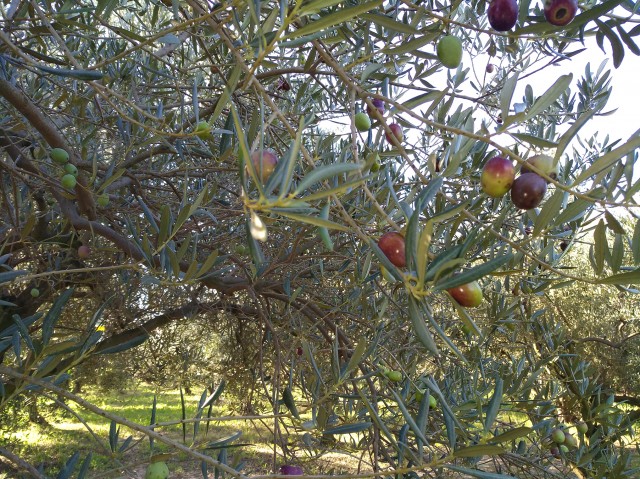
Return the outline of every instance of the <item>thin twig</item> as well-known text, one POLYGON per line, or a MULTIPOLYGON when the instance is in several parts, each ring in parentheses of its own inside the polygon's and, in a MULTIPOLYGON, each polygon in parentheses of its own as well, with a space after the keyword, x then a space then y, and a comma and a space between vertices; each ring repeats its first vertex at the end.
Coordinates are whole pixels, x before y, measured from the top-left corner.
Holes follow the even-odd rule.
POLYGON ((0 446, 0 455, 5 457, 20 468, 25 470, 33 477, 37 479, 46 479, 46 476, 40 473, 36 468, 8 450, 0 446))

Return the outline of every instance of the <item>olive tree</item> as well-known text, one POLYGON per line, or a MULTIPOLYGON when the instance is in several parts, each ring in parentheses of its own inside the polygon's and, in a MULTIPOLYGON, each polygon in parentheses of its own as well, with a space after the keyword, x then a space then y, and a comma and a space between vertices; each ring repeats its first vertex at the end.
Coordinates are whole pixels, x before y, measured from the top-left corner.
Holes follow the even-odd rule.
MULTIPOLYGON (((542 89, 527 84, 534 73, 585 54, 585 37, 612 51, 614 68, 640 52, 633 39, 639 32, 634 4, 624 1, 580 2, 574 19, 565 25, 550 24, 540 3, 499 0, 449 3, 315 0, 300 2, 106 1, 90 2, 13 2, 2 7, 0 70, 1 223, 0 412, 5 418, 24 394, 55 394, 112 420, 109 448, 115 452, 141 443, 117 440, 117 424, 201 461, 202 469, 244 478, 228 461, 226 449, 233 441, 209 444, 216 454, 179 441, 95 407, 64 386, 76 368, 99 356, 152 354, 152 342, 184 332, 181 341, 197 353, 213 344, 226 345, 215 374, 187 354, 183 368, 212 379, 193 425, 194 440, 226 381, 244 380, 245 406, 272 419, 274 468, 334 449, 360 457, 362 473, 372 476, 547 477, 570 469, 583 477, 620 477, 629 472, 628 457, 618 440, 632 429, 633 421, 615 401, 615 384, 598 381, 589 362, 557 319, 560 312, 535 298, 577 284, 585 292, 604 283, 633 296, 640 279, 635 167, 640 136, 580 139, 580 129, 607 111, 611 74, 607 64, 555 77, 542 89), (496 180, 490 169, 481 182, 484 165, 498 155, 517 169, 527 165, 510 194, 488 196, 486 182, 496 180), (552 431, 585 420, 587 433, 566 429, 567 451, 551 445, 552 431), (567 254, 584 242, 589 268, 568 269, 567 254), (477 283, 475 309, 456 291, 477 283), (398 233, 390 246, 377 243, 388 232, 398 233), (201 322, 201 335, 179 325, 201 322), (514 93, 525 84, 523 98, 514 93)), ((37 478, 42 474, 9 448, 0 447, 0 455, 37 478)), ((575 2, 554 0, 548 6, 570 16, 575 2)), ((72 452, 59 477, 68 477, 80 457, 72 452)), ((306 470, 324 472, 311 458, 306 470)), ((88 458, 79 473, 88 473, 88 458)))

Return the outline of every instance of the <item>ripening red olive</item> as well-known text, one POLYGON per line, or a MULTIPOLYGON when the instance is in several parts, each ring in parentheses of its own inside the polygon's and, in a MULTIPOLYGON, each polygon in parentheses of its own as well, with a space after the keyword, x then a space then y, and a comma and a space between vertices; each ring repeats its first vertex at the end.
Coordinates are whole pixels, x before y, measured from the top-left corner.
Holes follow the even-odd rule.
POLYGON ((394 232, 388 232, 383 234, 378 241, 378 246, 388 259, 393 264, 397 267, 402 268, 406 266, 405 245, 405 239, 400 233, 394 232))
POLYGON ((481 304, 483 297, 482 289, 476 280, 472 282, 454 287, 447 290, 448 292, 459 305, 466 307, 476 307, 481 304))
MULTIPOLYGON (((402 127, 398 124, 396 123, 392 123, 388 125, 388 126, 391 131, 393 135, 399 143, 403 141, 404 136, 402 127)), ((392 138, 390 134, 386 132, 385 133, 385 137, 388 142, 392 144, 393 144, 392 138)))
POLYGON ((260 150, 254 151, 251 155, 251 160, 255 169, 259 179, 264 183, 266 182, 275 169, 278 159, 277 154, 272 150, 266 149, 264 150, 260 150))
POLYGON ((84 259, 88 258, 91 254, 91 250, 89 246, 85 245, 81 245, 78 249, 77 253, 79 258, 84 259))
POLYGON ((481 176, 481 185, 483 190, 487 195, 498 198, 503 196, 510 190, 515 178, 515 168, 512 162, 506 158, 500 156, 496 156, 488 161, 483 168, 481 176))

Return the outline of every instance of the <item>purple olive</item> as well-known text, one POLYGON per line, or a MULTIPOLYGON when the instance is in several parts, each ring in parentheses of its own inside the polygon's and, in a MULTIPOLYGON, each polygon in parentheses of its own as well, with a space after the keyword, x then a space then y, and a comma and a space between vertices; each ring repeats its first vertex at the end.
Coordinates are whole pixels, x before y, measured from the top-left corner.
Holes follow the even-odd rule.
POLYGON ((283 465, 280 469, 280 473, 283 475, 303 475, 304 473, 302 468, 297 466, 287 465, 283 465))

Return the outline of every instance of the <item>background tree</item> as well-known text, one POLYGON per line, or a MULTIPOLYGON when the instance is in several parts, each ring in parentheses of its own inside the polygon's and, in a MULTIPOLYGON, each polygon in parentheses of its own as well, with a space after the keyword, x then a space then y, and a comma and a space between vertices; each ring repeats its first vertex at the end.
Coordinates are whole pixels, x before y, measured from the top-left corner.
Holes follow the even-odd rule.
MULTIPOLYGON (((215 457, 96 408, 61 387, 91 362, 136 356, 139 378, 161 383, 206 382, 199 418, 229 380, 245 411, 278 415, 273 425, 274 468, 305 450, 313 457, 349 436, 370 474, 466 474, 475 477, 545 476, 555 454, 582 477, 621 477, 629 472, 628 456, 616 440, 631 430, 634 418, 614 403, 618 383, 594 376, 588 353, 558 320, 569 308, 552 293, 576 286, 584 292, 608 284, 631 296, 640 280, 635 194, 640 184, 634 174, 640 138, 577 141, 580 129, 606 110, 611 72, 588 67, 572 91, 573 74, 561 75, 544 92, 527 85, 523 99, 514 98, 515 87, 536 71, 580 55, 585 35, 611 47, 616 68, 627 52, 638 53, 635 5, 617 0, 576 4, 562 0, 549 4, 577 17, 546 20, 542 5, 494 0, 468 3, 352 1, 206 3, 188 0, 181 2, 13 2, 4 6, 0 53, 2 224, 0 341, 1 413, 7 418, 27 394, 56 394, 112 419, 111 451, 119 449, 116 423, 169 445, 227 474, 240 477, 223 452, 215 457), (543 151, 552 156, 533 161, 510 195, 495 199, 482 192, 481 170, 497 154, 518 167, 543 151), (587 433, 567 432, 568 451, 548 449, 553 430, 568 422, 585 420, 587 433), (480 308, 467 308, 454 290, 478 280, 485 294, 480 308), (568 252, 586 241, 589 268, 569 269, 568 252), (404 258, 376 241, 389 230, 403 234, 392 246, 406 249, 404 258), (215 382, 206 364, 214 345, 220 345, 215 382), (354 121, 360 111, 367 111, 373 126, 354 121)), ((0 454, 37 478, 40 472, 4 446, 0 454)), ((64 478, 77 464, 75 454, 60 475, 64 478)))

